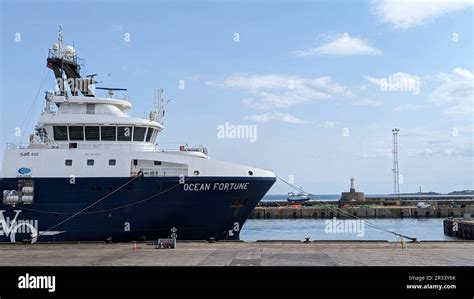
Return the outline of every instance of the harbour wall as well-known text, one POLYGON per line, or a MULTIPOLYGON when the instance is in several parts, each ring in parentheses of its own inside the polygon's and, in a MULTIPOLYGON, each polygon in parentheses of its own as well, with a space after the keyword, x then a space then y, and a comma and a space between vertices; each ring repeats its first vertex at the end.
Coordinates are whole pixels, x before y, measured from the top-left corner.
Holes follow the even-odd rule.
POLYGON ((474 219, 449 218, 443 221, 444 229, 444 234, 450 236, 455 237, 466 240, 474 240, 474 219))
POLYGON ((393 207, 358 207, 344 208, 343 212, 337 211, 333 208, 308 206, 295 207, 293 206, 263 207, 259 206, 254 209, 248 219, 326 219, 335 217, 340 218, 348 218, 344 213, 349 213, 352 215, 363 218, 434 218, 461 217, 466 213, 474 214, 474 205, 467 205, 463 207, 452 207, 446 206, 423 208, 401 206, 393 207))

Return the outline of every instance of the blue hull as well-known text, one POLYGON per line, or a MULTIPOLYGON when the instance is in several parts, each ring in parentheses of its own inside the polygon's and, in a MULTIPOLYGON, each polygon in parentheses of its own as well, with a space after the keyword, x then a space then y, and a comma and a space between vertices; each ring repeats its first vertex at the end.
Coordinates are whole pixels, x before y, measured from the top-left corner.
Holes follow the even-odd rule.
MULTIPOLYGON (((130 181, 131 177, 117 178, 76 178, 75 184, 70 184, 70 178, 34 178, 34 204, 0 205, 0 218, 4 223, 5 228, 0 228, 0 242, 12 242, 12 232, 16 241, 29 240, 32 230, 27 226, 18 227, 16 234, 12 230, 14 226, 22 221, 28 222, 39 231, 38 242, 59 241, 115 241, 152 240, 169 237, 173 227, 177 228, 178 240, 194 240, 214 238, 218 240, 238 240, 240 230, 250 213, 274 183, 276 178, 204 177, 186 178, 187 187, 178 183, 179 177, 140 177, 89 209, 58 226, 54 226, 130 181), (248 183, 247 188, 238 190, 214 190, 222 183, 248 183), (201 186, 201 190, 194 190, 197 186, 201 186), (211 188, 202 188, 203 185, 211 188), (17 220, 13 221, 16 214, 17 220)), ((0 195, 6 190, 17 190, 19 178, 2 178, 0 182, 0 195)))

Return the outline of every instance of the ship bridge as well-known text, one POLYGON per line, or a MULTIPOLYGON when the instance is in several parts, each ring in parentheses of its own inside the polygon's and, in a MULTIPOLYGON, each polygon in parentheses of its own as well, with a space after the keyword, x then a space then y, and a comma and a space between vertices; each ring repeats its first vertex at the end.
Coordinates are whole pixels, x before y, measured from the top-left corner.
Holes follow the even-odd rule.
POLYGON ((38 128, 46 138, 57 146, 79 148, 102 145, 125 146, 137 146, 154 148, 158 133, 163 130, 163 126, 151 113, 148 119, 133 117, 128 114, 131 108, 131 104, 129 98, 119 99, 108 97, 98 97, 58 95, 51 91, 46 93, 46 107, 43 112, 38 123, 38 128))

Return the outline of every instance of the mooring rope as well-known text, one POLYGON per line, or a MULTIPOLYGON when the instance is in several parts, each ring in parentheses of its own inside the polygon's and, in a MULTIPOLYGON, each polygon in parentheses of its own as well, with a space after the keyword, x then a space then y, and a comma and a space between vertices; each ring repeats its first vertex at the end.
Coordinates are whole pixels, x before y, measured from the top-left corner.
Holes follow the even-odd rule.
POLYGON ((22 133, 27 130, 27 126, 28 126, 31 120, 32 115, 36 108, 37 104, 38 97, 44 85, 47 73, 47 67, 43 72, 42 78, 40 84, 40 85, 36 93, 34 98, 33 103, 27 113, 21 125, 20 126, 20 143, 22 143, 26 134, 22 133))
MULTIPOLYGON (((412 242, 416 242, 417 240, 416 238, 412 237, 390 230, 384 228, 370 222, 362 218, 352 214, 339 208, 339 207, 335 208, 333 207, 327 206, 325 207, 336 212, 339 212, 347 216, 360 220, 364 220, 364 223, 366 223, 370 226, 381 231, 395 235, 399 237, 405 238, 411 240, 412 242)), ((302 189, 288 182, 280 177, 276 175, 275 175, 277 179, 281 180, 283 182, 296 190, 300 192, 304 192, 309 194, 309 192, 306 192, 302 189)), ((316 204, 320 204, 317 201, 316 204)))

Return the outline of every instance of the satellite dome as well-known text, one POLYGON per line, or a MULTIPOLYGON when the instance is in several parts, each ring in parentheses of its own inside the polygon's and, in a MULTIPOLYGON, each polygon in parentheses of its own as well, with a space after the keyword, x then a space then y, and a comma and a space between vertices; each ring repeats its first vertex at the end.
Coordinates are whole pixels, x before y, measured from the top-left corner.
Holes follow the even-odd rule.
POLYGON ((74 48, 71 46, 67 46, 63 49, 65 50, 65 54, 72 56, 75 55, 75 51, 76 52, 74 48))
POLYGON ((59 44, 58 43, 54 43, 52 46, 52 48, 55 52, 56 51, 59 49, 59 44))

